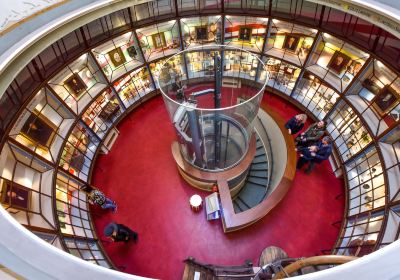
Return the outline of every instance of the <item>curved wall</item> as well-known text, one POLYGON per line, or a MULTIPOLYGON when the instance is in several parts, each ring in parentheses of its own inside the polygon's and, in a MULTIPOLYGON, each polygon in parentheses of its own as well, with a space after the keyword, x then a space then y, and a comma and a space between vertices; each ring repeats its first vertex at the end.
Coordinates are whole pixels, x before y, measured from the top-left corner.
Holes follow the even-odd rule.
MULTIPOLYGON (((49 239, 45 234, 53 236, 52 243, 78 256, 109 267, 109 261, 103 257, 92 228, 82 185, 90 179, 90 170, 100 147, 115 124, 131 110, 156 92, 154 77, 163 59, 188 46, 223 42, 244 48, 259 55, 268 64, 265 70, 249 61, 248 67, 235 67, 235 57, 225 56, 233 62, 230 70, 242 77, 253 81, 268 79, 269 90, 287 99, 301 107, 316 119, 329 120, 328 131, 334 139, 337 150, 336 161, 347 182, 347 212, 342 223, 342 232, 334 249, 334 253, 361 255, 384 246, 396 240, 399 221, 396 217, 398 210, 399 167, 398 152, 398 100, 389 99, 390 105, 383 104, 387 95, 395 96, 399 81, 396 70, 399 66, 395 59, 389 68, 367 51, 390 50, 380 59, 387 62, 397 51, 398 39, 371 24, 326 7, 309 3, 295 13, 289 13, 288 6, 271 3, 267 6, 239 7, 235 1, 201 6, 166 2, 162 7, 155 8, 153 3, 146 3, 118 11, 81 27, 48 47, 27 65, 8 88, 0 102, 3 150, 0 159, 2 185, 27 193, 41 203, 29 206, 24 215, 13 213, 15 218, 32 230, 40 232, 42 238, 49 239), (44 140, 27 132, 26 123, 33 121, 49 132, 44 140), (196 39, 196 26, 207 26, 208 41, 196 39), (339 54, 349 61, 343 69, 331 65, 339 54), (251 28, 252 38, 246 41, 240 39, 240 30, 244 27, 251 28), (295 47, 289 46, 286 39, 293 36, 297 42, 295 47), (256 16, 266 12, 273 14, 274 20, 256 16), (82 242, 91 248, 85 251, 77 249, 82 242), (65 212, 63 207, 72 205, 76 212, 65 212), (351 34, 352 44, 341 40, 351 34), (189 16, 201 10, 204 17, 189 16), (122 62, 112 58, 116 53, 122 57, 122 62), (177 12, 179 17, 168 18, 172 12, 177 12), (337 28, 337 23, 343 17, 342 28, 337 28), (296 20, 296 24, 287 22, 288 18, 296 20), (76 83, 69 79, 76 74, 76 83), (317 29, 331 32, 323 33, 317 29)), ((189 76, 200 76, 196 62, 196 54, 175 60, 175 67, 189 76)))

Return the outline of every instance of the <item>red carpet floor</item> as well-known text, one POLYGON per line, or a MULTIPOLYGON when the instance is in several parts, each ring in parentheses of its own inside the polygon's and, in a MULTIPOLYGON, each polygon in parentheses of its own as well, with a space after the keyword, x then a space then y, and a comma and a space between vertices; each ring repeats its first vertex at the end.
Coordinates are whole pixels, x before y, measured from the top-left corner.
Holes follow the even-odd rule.
MULTIPOLYGON (((321 254, 321 250, 332 248, 339 232, 331 223, 341 220, 344 208, 344 200, 335 200, 335 196, 342 192, 343 182, 332 175, 332 171, 328 162, 318 165, 312 174, 297 173, 294 184, 282 202, 269 214, 259 222, 243 230, 227 234, 223 233, 221 221, 206 222, 205 213, 193 213, 188 204, 189 197, 196 192, 204 197, 207 193, 202 193, 187 185, 179 175, 171 153, 170 144, 176 138, 161 96, 156 97, 143 105, 133 112, 119 125, 120 135, 112 150, 108 155, 98 157, 92 182, 118 203, 118 210, 115 214, 99 209, 94 210, 101 215, 95 217, 95 225, 100 238, 104 239, 103 228, 108 222, 113 221, 127 225, 139 233, 139 243, 121 243, 104 244, 107 253, 117 266, 126 266, 125 272, 141 276, 163 279, 181 279, 184 266, 182 262, 187 256, 193 256, 200 261, 218 264, 233 265, 242 264, 245 259, 250 259, 256 264, 263 248, 273 245, 283 248, 291 258, 321 254)), ((276 96, 267 95, 263 99, 287 119, 300 111, 276 96)))

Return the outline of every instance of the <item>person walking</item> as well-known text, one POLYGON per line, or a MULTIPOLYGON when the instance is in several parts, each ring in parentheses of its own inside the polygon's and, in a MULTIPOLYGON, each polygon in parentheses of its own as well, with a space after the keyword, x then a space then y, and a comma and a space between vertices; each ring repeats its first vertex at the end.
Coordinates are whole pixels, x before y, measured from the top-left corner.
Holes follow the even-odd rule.
POLYGON ((126 243, 132 240, 136 243, 138 240, 138 234, 134 231, 132 230, 128 227, 122 224, 118 224, 113 222, 107 225, 104 229, 104 235, 109 238, 114 242, 124 242, 126 243))
POLYGON ((289 134, 291 134, 292 135, 297 133, 303 128, 305 123, 307 119, 307 115, 303 114, 298 114, 290 119, 285 125, 285 126, 288 130, 289 134))
POLYGON ((308 147, 305 147, 299 150, 300 156, 296 167, 299 171, 305 164, 309 163, 309 165, 305 171, 306 175, 307 174, 311 173, 316 163, 320 163, 324 160, 328 159, 332 152, 332 145, 331 140, 329 136, 325 136, 322 140, 318 141, 316 144, 308 147))
POLYGON ((324 121, 320 121, 310 125, 307 129, 307 130, 302 133, 295 138, 295 144, 297 149, 298 149, 312 145, 316 143, 324 134, 326 127, 326 125, 324 121))
POLYGON ((88 195, 88 199, 89 203, 94 205, 98 205, 103 209, 111 209, 114 214, 117 210, 117 204, 112 200, 106 197, 103 192, 100 191, 96 189, 92 189, 88 195))

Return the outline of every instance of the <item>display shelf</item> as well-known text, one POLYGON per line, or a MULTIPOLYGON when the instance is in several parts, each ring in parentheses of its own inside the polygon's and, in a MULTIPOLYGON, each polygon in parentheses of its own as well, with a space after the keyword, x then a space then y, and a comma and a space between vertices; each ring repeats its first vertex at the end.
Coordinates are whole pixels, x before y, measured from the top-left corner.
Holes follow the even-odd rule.
POLYGON ((178 22, 175 20, 171 20, 171 21, 160 23, 142 28, 136 30, 140 45, 142 49, 146 61, 153 61, 179 52, 180 48, 180 39, 178 22))
POLYGON ((358 49, 353 46, 338 39, 326 33, 323 33, 320 41, 315 50, 311 55, 310 59, 306 67, 307 70, 318 77, 331 85, 332 87, 340 92, 344 92, 354 78, 362 68, 369 56, 370 55, 358 49))
POLYGON ((317 33, 317 29, 308 28, 284 21, 273 19, 271 30, 265 49, 265 54, 281 59, 282 59, 299 67, 303 66, 312 46, 317 33))
POLYGON ((83 121, 99 138, 103 138, 112 125, 115 120, 121 115, 124 110, 115 94, 112 89, 108 88, 95 99, 90 105, 87 109, 82 116, 83 121))
POLYGON ((27 227, 31 227, 47 229, 55 229, 52 204, 53 168, 32 155, 12 144, 7 143, 3 148, 0 158, 0 190, 1 205, 19 222, 27 227))
POLYGON ((235 47, 240 48, 258 53, 262 52, 263 47, 268 26, 268 18, 260 18, 240 16, 236 16, 227 15, 225 18, 225 28, 224 32, 225 36, 224 40, 224 44, 235 47))
POLYGON ((259 71, 259 75, 256 81, 265 81, 267 78, 267 85, 280 91, 287 95, 291 94, 297 79, 300 73, 300 68, 282 61, 278 59, 270 57, 266 57, 262 59, 266 67, 259 71))
MULTIPOLYGON (((170 83, 179 77, 180 80, 186 80, 186 76, 184 60, 182 55, 176 55, 171 58, 165 58, 149 64, 150 71, 155 79, 159 78, 160 80, 165 81, 170 81, 170 83), (162 67, 167 61, 168 67, 162 67)), ((158 83, 156 83, 156 87, 159 87, 158 83)))
POLYGON ((378 239, 383 223, 384 219, 384 214, 383 210, 378 212, 374 213, 369 212, 361 215, 357 215, 353 217, 348 219, 342 235, 338 240, 336 248, 334 249, 334 253, 340 255, 352 255, 361 257, 362 256, 371 253, 375 248, 376 243, 378 239))
POLYGON ((379 140, 379 147, 384 159, 384 163, 388 180, 389 192, 389 202, 396 202, 400 200, 400 127, 397 126, 379 140))
POLYGON ((61 146, 66 135, 73 123, 75 116, 52 94, 48 88, 44 88, 39 91, 25 108, 14 125, 10 132, 9 136, 21 144, 47 160, 54 163, 58 155, 61 150, 61 146))
POLYGON ((108 85, 103 75, 97 65, 92 56, 86 53, 81 56, 62 70, 48 82, 49 85, 54 91, 72 110, 75 114, 79 114, 87 105, 96 96, 108 85))
POLYGON ((349 210, 348 214, 352 216, 356 214, 375 209, 384 206, 386 197, 385 182, 383 171, 383 167, 377 152, 374 146, 371 146, 351 161, 345 165, 347 175, 349 194, 349 210))
POLYGON ((256 77, 257 70, 259 66, 259 60, 254 57, 259 57, 244 51, 236 50, 231 50, 229 51, 224 51, 223 70, 223 76, 228 77, 241 78, 254 81, 256 77))
POLYGON ((127 108, 134 104, 144 96, 149 93, 155 90, 155 87, 152 82, 147 67, 142 67, 131 72, 127 75, 113 83, 114 88, 118 94, 124 105, 127 108))
POLYGON ((60 225, 60 230, 62 234, 89 238, 93 238, 94 236, 93 230, 87 208, 87 194, 83 191, 81 191, 82 184, 63 173, 59 172, 57 175, 56 188, 56 204, 58 221, 60 225))
POLYGON ((143 59, 141 55, 137 41, 135 40, 133 32, 129 32, 111 40, 93 49, 92 51, 104 74, 105 74, 109 81, 112 81, 143 64, 143 59))
POLYGON ((400 219, 400 205, 395 205, 397 206, 390 207, 389 210, 387 217, 385 230, 382 241, 381 246, 384 246, 389 244, 399 239, 400 219))
POLYGON ((184 46, 186 48, 198 46, 209 45, 221 44, 221 34, 222 16, 210 16, 208 17, 198 17, 184 18, 180 20, 184 46))
POLYGON ((329 113, 327 121, 328 122, 327 131, 332 137, 343 161, 346 161, 356 154, 369 144, 372 140, 371 136, 363 125, 359 117, 355 113, 352 108, 343 101, 342 101, 337 104, 337 106, 329 113))
POLYGON ((333 107, 336 103, 339 98, 339 94, 322 81, 313 75, 306 71, 300 80, 299 79, 298 85, 293 94, 292 97, 297 100, 309 110, 314 116, 320 120, 324 119, 327 114, 333 107))
POLYGON ((392 71, 375 58, 362 73, 357 78, 348 92, 348 99, 353 101, 356 109, 361 113, 375 136, 381 135, 383 133, 390 127, 395 126, 400 120, 400 78, 392 71))

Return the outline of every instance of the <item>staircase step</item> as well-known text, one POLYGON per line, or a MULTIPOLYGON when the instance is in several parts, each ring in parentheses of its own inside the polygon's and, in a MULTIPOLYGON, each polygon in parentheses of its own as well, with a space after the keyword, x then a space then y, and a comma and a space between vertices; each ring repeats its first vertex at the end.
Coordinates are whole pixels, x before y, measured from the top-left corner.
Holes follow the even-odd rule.
POLYGON ((258 163, 252 163, 250 167, 250 170, 268 170, 268 163, 264 162, 260 162, 258 163))
POLYGON ((264 198, 266 191, 266 189, 250 182, 246 182, 246 183, 243 188, 240 192, 238 196, 239 200, 240 199, 246 204, 251 207, 253 207, 259 204, 262 199, 264 198))
POLYGON ((234 201, 234 205, 235 213, 239 213, 247 210, 251 208, 243 202, 238 196, 234 201), (235 203, 236 205, 237 208, 235 208, 235 203), (238 210, 238 211, 235 210, 239 209, 238 210))
POLYGON ((263 162, 267 162, 267 159, 265 155, 264 156, 256 157, 253 159, 252 164, 257 163, 263 162))
POLYGON ((249 173, 249 176, 256 177, 261 177, 268 178, 268 170, 253 170, 251 169, 249 173))
POLYGON ((264 155, 265 155, 265 150, 262 146, 262 148, 256 150, 255 156, 264 155))
POLYGON ((246 181, 247 182, 248 182, 258 185, 262 187, 267 188, 268 180, 267 178, 263 178, 253 177, 249 176, 246 181))

